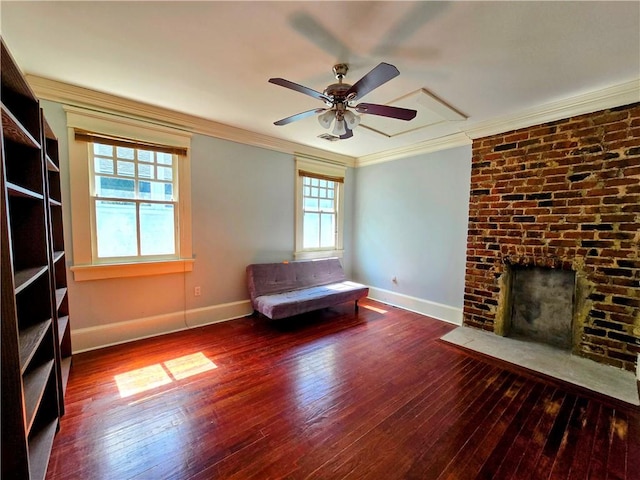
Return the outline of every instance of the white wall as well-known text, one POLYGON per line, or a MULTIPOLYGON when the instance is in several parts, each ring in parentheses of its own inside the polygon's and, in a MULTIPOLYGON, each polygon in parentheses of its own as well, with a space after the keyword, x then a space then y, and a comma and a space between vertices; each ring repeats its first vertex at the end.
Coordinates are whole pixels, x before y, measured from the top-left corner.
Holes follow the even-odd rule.
MULTIPOLYGON (((251 263, 292 260, 294 247, 294 158, 290 155, 200 135, 193 135, 191 148, 192 233, 195 264, 192 273, 77 282, 68 270, 69 303, 74 352, 245 315, 251 312, 245 280, 245 266, 251 263), (194 286, 201 286, 202 296, 194 297, 194 286)), ((60 146, 62 196, 64 207, 65 241, 67 266, 72 266, 71 218, 66 117, 61 105, 55 102, 41 101, 47 120, 58 137, 60 146)), ((353 195, 353 171, 348 169, 345 181, 348 194, 345 203, 345 270, 350 273, 351 263, 353 195)))
POLYGON ((371 297, 461 325, 462 317, 471 163, 471 145, 410 158, 358 168, 356 172, 355 191, 353 271, 357 280, 370 286, 371 297), (397 284, 392 281, 392 277, 397 277, 397 284))

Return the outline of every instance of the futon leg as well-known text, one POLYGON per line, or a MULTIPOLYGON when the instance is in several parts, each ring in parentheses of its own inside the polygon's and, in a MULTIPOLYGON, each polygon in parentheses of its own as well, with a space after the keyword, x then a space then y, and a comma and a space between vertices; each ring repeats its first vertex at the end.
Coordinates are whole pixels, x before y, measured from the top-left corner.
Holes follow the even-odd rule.
POLYGON ((358 300, 355 300, 355 312, 357 313, 359 309, 358 302, 358 300))

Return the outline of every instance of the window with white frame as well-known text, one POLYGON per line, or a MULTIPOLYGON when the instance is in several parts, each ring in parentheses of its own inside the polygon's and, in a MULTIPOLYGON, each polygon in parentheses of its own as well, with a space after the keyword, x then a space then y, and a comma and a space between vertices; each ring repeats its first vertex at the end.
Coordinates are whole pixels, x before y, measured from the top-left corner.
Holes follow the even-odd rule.
POLYGON ((76 281, 184 272, 193 270, 191 248, 190 158, 189 153, 191 134, 168 127, 102 112, 91 111, 75 107, 65 107, 69 137, 69 155, 73 260, 72 272, 76 281))
POLYGON ((302 175, 303 189, 303 249, 335 249, 337 244, 337 189, 338 182, 312 176, 302 175))
POLYGON ((343 200, 345 167, 311 159, 297 157, 296 162, 296 259, 342 256, 343 244, 343 200))
POLYGON ((98 261, 117 261, 134 257, 161 258, 176 258, 179 239, 177 234, 179 221, 177 178, 177 156, 170 153, 130 147, 97 143, 90 143, 91 196, 93 223, 94 227, 92 233, 95 246, 94 259, 98 261))

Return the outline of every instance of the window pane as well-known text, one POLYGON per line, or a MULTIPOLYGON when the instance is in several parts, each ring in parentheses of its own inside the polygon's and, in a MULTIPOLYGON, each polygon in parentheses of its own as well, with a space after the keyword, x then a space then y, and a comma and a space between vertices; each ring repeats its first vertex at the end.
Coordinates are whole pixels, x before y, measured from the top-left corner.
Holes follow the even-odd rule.
POLYGON ((153 178, 153 165, 150 165, 141 163, 139 164, 138 165, 138 176, 144 178, 153 178))
POLYGON ((165 204, 140 204, 140 217, 141 255, 152 255, 175 254, 174 206, 165 204))
POLYGON ((111 257, 116 257, 137 256, 136 203, 96 200, 96 209, 97 245, 98 257, 102 258, 111 257))
POLYGON ((305 197, 304 200, 304 209, 305 211, 310 210, 318 210, 318 199, 305 197))
POLYGON ((158 166, 157 169, 157 177, 159 180, 163 180, 170 181, 173 179, 173 173, 172 168, 162 167, 158 166))
POLYGON ((324 210, 325 211, 333 211, 334 209, 334 201, 330 199, 322 199, 318 202, 320 202, 320 209, 324 210))
POLYGON ((95 195, 100 197, 123 198, 135 198, 135 183, 133 179, 128 179, 108 177, 96 176, 95 179, 95 195))
POLYGON ((144 150, 138 150, 138 157, 139 161, 148 162, 152 163, 154 159, 153 158, 153 152, 144 150))
POLYGON ((320 241, 320 246, 324 248, 335 247, 334 223, 334 218, 336 217, 332 214, 321 214, 320 241))
POLYGON ((139 181, 139 198, 143 199, 158 200, 162 201, 165 200, 173 200, 172 193, 172 185, 167 183, 150 181, 139 181))
POLYGON ((319 226, 320 219, 318 213, 306 213, 305 211, 303 218, 303 248, 317 248, 320 246, 319 239, 319 226))
POLYGON ((95 155, 112 156, 113 156, 113 147, 109 145, 95 144, 93 144, 94 152, 95 155))
POLYGON ((134 158, 134 150, 133 148, 123 147, 116 147, 116 151, 118 159, 119 158, 133 160, 134 158))
POLYGON ((135 173, 134 163, 130 162, 120 161, 121 160, 117 161, 117 174, 123 176, 129 176, 134 177, 135 173))
POLYGON ((172 165, 172 160, 173 158, 171 154, 164 153, 160 152, 156 152, 157 159, 157 163, 167 165, 172 165))
POLYGON ((112 159, 102 158, 95 158, 94 165, 95 173, 112 174, 114 173, 114 167, 112 159))

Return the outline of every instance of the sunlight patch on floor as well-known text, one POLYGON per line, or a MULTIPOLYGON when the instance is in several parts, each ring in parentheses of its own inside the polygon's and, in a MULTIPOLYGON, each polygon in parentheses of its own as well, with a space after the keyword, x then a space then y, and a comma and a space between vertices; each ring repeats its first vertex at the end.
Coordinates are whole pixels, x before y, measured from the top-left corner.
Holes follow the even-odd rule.
POLYGON ((122 399, 127 397, 172 383, 174 381, 182 380, 191 376, 209 371, 217 368, 217 365, 206 357, 201 351, 193 354, 187 355, 166 361, 161 364, 157 364, 129 371, 115 376, 114 378, 122 399))
POLYGON ((177 380, 181 380, 185 378, 217 368, 216 364, 207 358, 202 352, 199 352, 194 354, 188 355, 164 362, 164 366, 168 369, 173 377, 177 380))
POLYGON ((367 309, 373 311, 377 313, 384 314, 388 313, 388 311, 383 309, 368 305, 359 305, 359 307, 367 309))
POLYGON ((115 380, 119 390, 121 398, 123 398, 171 383, 172 381, 160 364, 154 365, 134 370, 115 376, 115 380))

